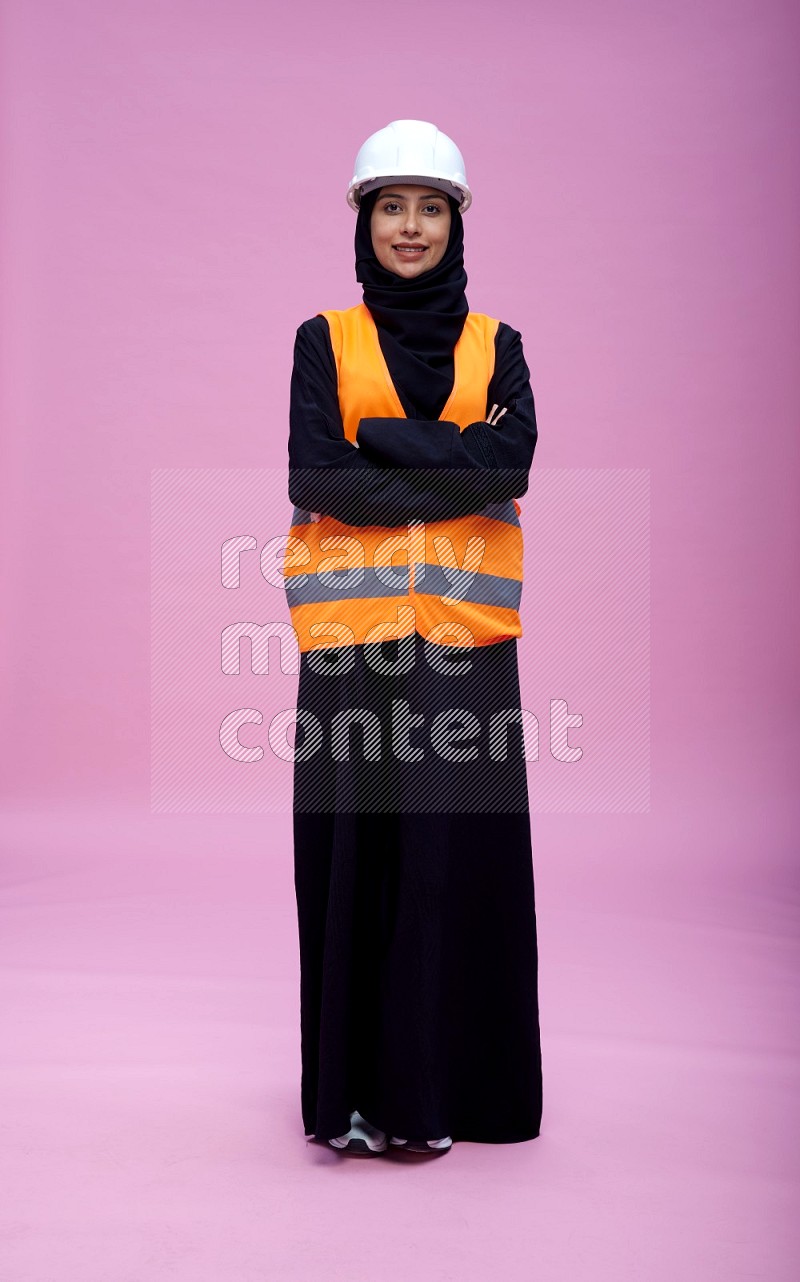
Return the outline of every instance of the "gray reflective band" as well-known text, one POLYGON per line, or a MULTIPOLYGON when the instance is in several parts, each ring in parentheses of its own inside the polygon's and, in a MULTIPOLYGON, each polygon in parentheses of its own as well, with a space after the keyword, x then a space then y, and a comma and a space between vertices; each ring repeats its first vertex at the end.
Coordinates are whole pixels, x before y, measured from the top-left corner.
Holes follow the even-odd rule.
POLYGON ((414 595, 448 596, 458 600, 517 610, 521 599, 522 581, 492 574, 449 569, 446 575, 441 566, 426 563, 423 568, 418 562, 415 566, 414 595))
POLYGON ((312 523, 312 516, 311 512, 303 510, 296 506, 294 506, 291 524, 293 525, 303 525, 312 523))
POLYGON ((301 576, 297 576, 298 582, 292 587, 292 576, 286 576, 284 580, 288 600, 291 606, 337 601, 386 597, 407 597, 409 590, 409 569, 405 566, 380 567, 386 577, 391 576, 392 582, 388 583, 379 578, 374 568, 366 567, 358 573, 351 569, 324 571, 324 582, 318 575, 306 574, 304 584, 301 576))
POLYGON ((475 515, 486 517, 511 524, 519 526, 520 523, 513 500, 506 500, 508 501, 489 504, 475 515))

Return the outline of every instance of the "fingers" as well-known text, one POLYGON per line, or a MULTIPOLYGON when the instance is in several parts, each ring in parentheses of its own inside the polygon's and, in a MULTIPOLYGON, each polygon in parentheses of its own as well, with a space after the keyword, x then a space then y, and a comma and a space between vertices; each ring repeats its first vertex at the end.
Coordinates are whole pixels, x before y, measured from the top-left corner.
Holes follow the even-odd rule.
POLYGON ((497 414, 498 404, 494 403, 486 420, 488 424, 493 426, 497 424, 502 416, 507 412, 507 407, 503 407, 497 414))

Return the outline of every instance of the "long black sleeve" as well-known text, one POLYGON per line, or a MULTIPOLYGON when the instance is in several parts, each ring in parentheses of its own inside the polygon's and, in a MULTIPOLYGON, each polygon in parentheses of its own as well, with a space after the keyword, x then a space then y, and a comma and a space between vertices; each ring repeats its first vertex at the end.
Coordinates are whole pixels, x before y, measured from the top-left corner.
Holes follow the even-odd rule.
POLYGON ((324 512, 350 525, 400 526, 411 520, 434 521, 481 511, 487 504, 525 493, 537 435, 534 405, 519 333, 501 322, 496 338, 496 364, 487 397, 487 414, 492 404, 508 407, 496 428, 480 421, 461 431, 455 422, 408 419, 361 419, 355 446, 344 435, 338 399, 337 371, 327 323, 320 315, 302 324, 297 331, 291 387, 289 456, 289 497, 301 509, 324 512))
POLYGON ((411 466, 444 467, 462 474, 478 504, 477 510, 489 503, 522 496, 527 490, 529 473, 538 436, 534 402, 530 384, 530 374, 524 358, 520 333, 501 322, 495 340, 496 353, 495 368, 487 393, 487 417, 493 404, 507 410, 495 427, 484 421, 471 424, 462 432, 454 423, 433 423, 410 419, 365 418, 361 420, 357 435, 358 443, 368 458, 404 469, 411 466))

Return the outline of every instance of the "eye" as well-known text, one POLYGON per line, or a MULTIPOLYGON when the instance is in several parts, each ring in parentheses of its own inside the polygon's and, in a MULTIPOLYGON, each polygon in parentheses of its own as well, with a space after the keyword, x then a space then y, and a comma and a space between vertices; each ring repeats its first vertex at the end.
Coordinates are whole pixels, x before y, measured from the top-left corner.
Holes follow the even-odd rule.
POLYGON ((393 207, 398 208, 397 202, 390 201, 383 205, 384 211, 387 212, 393 207))
POLYGON ((441 211, 440 207, 434 204, 430 204, 425 207, 427 211, 428 210, 433 210, 434 213, 440 213, 441 211))

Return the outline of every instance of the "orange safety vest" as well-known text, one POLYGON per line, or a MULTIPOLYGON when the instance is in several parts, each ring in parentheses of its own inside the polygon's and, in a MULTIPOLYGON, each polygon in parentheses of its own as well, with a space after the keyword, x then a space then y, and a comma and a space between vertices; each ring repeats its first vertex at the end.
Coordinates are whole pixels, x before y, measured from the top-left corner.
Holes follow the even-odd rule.
MULTIPOLYGON (((398 527, 350 526, 324 513, 319 517, 295 507, 283 566, 290 613, 301 651, 376 642, 417 632, 434 644, 482 646, 522 635, 519 613, 523 574, 523 540, 519 517, 520 507, 515 499, 490 504, 477 514, 398 527), (392 560, 399 552, 409 559, 401 567, 392 560)), ((369 310, 363 302, 349 309, 325 311, 338 371, 338 392, 345 437, 354 444, 362 417, 406 418, 381 350, 377 329, 369 310)), ((454 387, 439 419, 457 423, 461 429, 485 418, 488 387, 494 370, 494 340, 499 320, 470 311, 454 351, 454 387)))

